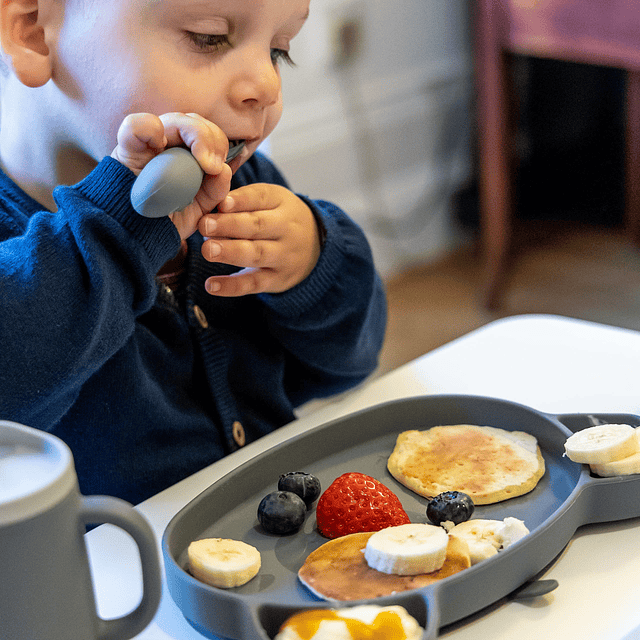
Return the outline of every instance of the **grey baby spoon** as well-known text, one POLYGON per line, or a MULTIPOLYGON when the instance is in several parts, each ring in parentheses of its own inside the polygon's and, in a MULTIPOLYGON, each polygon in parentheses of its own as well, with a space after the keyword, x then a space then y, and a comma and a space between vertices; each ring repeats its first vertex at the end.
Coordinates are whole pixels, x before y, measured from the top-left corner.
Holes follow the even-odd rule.
MULTIPOLYGON (((154 218, 162 217, 183 209, 192 202, 201 185, 204 175, 202 169, 189 150, 181 147, 172 147, 164 151, 150 161, 143 169, 134 182, 131 193, 131 201, 134 208, 139 214, 145 217, 154 218)), ((228 163, 240 153, 244 147, 244 141, 240 141, 231 146, 225 161, 228 163)))

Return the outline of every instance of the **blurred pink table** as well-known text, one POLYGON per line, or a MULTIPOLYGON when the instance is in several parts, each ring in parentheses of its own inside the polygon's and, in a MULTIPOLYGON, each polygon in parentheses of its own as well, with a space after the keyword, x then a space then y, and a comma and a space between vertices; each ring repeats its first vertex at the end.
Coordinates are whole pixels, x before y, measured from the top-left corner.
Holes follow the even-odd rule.
POLYGON ((640 245, 640 2, 636 0, 479 0, 471 5, 474 9, 475 53, 479 147, 480 205, 485 266, 484 283, 486 304, 490 307, 499 307, 509 260, 514 197, 512 172, 517 164, 514 153, 515 115, 517 100, 512 84, 508 54, 513 53, 581 63, 614 67, 626 70, 625 222, 631 239, 640 245))

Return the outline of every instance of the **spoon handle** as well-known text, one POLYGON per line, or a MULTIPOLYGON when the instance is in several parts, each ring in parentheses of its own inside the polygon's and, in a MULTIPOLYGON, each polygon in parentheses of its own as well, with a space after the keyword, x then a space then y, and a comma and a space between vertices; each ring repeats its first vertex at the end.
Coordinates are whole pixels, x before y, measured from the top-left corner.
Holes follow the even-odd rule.
MULTIPOLYGON (((142 216, 152 218, 162 217, 183 209, 192 202, 201 185, 204 173, 190 151, 182 147, 172 147, 160 153, 145 166, 134 182, 131 193, 131 202, 134 209, 142 216)), ((242 151, 245 143, 241 142, 230 149, 225 161, 228 163, 242 151)))

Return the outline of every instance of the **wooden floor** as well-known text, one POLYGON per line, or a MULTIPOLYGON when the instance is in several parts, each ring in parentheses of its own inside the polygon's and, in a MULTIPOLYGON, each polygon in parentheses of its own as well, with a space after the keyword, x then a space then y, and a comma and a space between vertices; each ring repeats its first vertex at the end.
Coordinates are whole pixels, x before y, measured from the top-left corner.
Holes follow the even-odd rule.
POLYGON ((555 223, 543 222, 520 227, 502 306, 496 313, 483 307, 479 289, 481 265, 477 246, 465 247, 435 263, 408 271, 387 282, 389 313, 387 336, 381 357, 379 373, 383 373, 496 319, 513 315, 535 313, 555 314, 640 330, 640 248, 633 246, 621 230, 597 226, 581 226, 571 223, 555 223))

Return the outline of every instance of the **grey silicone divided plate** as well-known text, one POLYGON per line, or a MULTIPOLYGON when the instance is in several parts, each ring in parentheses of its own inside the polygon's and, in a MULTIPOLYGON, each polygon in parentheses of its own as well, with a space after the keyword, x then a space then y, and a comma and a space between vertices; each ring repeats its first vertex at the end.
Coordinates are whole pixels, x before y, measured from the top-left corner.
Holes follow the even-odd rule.
POLYGON ((484 397, 442 395, 418 397, 390 402, 326 423, 250 460, 202 492, 173 518, 165 532, 162 544, 169 592, 190 624, 206 637, 218 636, 242 640, 272 640, 282 622, 297 609, 328 606, 310 594, 298 581, 296 572, 310 552, 326 541, 315 529, 315 514, 310 510, 304 528, 294 535, 280 537, 263 533, 257 519, 257 507, 264 494, 276 489, 279 474, 299 470, 316 474, 324 489, 340 474, 355 470, 375 477, 397 494, 413 522, 426 522, 426 501, 394 481, 385 466, 400 431, 443 425, 467 423, 528 432, 537 438, 546 463, 546 472, 536 488, 527 495, 493 505, 477 506, 473 518, 501 519, 510 515, 524 521, 531 533, 498 555, 430 586, 375 600, 377 604, 401 604, 425 627, 424 640, 435 638, 441 626, 455 622, 503 598, 534 577, 560 553, 580 525, 640 517, 640 475, 612 478, 592 477, 587 466, 576 464, 563 456, 565 439, 574 431, 603 422, 640 424, 638 415, 549 415, 518 404, 484 397), (237 538, 257 547, 262 555, 262 571, 245 586, 229 590, 213 588, 193 578, 186 570, 186 549, 191 541, 205 537, 237 538))

